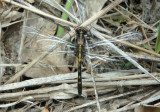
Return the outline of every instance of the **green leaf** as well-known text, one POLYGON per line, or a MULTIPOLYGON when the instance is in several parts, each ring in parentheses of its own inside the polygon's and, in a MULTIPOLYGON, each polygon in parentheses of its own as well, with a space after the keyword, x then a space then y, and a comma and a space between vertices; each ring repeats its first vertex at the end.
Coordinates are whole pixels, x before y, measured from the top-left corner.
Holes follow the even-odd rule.
POLYGON ((131 62, 127 62, 126 64, 125 62, 125 67, 129 67, 133 64, 131 62))
POLYGON ((145 44, 142 45, 147 49, 151 51, 155 51, 152 49, 151 49, 149 45, 145 44))
POLYGON ((156 40, 155 51, 157 53, 159 53, 160 51, 160 22, 159 24, 158 35, 156 40))

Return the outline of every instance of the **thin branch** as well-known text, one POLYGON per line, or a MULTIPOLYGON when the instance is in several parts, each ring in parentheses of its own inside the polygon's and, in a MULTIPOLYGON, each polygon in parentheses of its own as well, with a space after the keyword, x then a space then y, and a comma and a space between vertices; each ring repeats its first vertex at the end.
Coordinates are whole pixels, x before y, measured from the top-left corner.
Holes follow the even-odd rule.
POLYGON ((4 104, 0 105, 0 108, 5 108, 13 106, 21 102, 27 101, 26 102, 28 101, 26 100, 31 100, 32 99, 33 101, 33 97, 29 97, 31 96, 27 97, 26 97, 19 100, 18 101, 7 104, 4 104))
POLYGON ((40 88, 40 89, 25 91, 12 93, 8 93, 2 94, 0 95, 0 99, 3 99, 17 97, 26 95, 37 94, 48 93, 52 91, 53 93, 53 91, 62 90, 72 89, 74 88, 67 84, 63 84, 58 86, 52 87, 40 88))
POLYGON ((24 81, 12 84, 8 84, 1 86, 0 87, 0 91, 2 91, 8 89, 8 90, 11 89, 21 88, 22 87, 33 86, 45 84, 49 84, 56 83, 54 82, 60 80, 64 79, 62 80, 75 78, 78 76, 74 75, 77 73, 68 73, 70 74, 67 74, 63 75, 65 74, 57 75, 53 76, 44 78, 38 78, 24 81))

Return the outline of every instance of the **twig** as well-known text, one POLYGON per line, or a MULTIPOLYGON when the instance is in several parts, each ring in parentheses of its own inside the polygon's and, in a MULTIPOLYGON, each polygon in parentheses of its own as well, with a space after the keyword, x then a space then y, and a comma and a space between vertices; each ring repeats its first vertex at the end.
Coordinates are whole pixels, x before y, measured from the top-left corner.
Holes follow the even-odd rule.
POLYGON ((55 83, 55 81, 68 79, 72 79, 77 77, 75 74, 77 73, 68 73, 70 74, 67 74, 63 75, 65 74, 57 75, 53 76, 44 78, 38 78, 24 81, 12 84, 8 84, 0 86, 0 91, 8 90, 13 89, 15 89, 23 87, 33 86, 45 84, 50 84, 55 83))
POLYGON ((149 60, 155 62, 160 62, 160 58, 155 57, 141 54, 136 53, 132 53, 126 52, 129 56, 137 59, 149 60))
MULTIPOLYGON (((130 80, 142 78, 146 78, 150 77, 146 74, 135 74, 137 75, 133 75, 121 76, 114 77, 104 78, 97 78, 94 80, 99 81, 108 81, 121 80, 130 80)), ((86 80, 86 82, 91 80, 87 79, 84 79, 85 82, 86 80)), ((109 75, 109 73, 106 73, 106 75, 109 75)), ((97 73, 97 75, 98 75, 98 74, 97 73)), ((155 74, 154 73, 154 75, 155 75, 155 74)))
POLYGON ((25 102, 24 101, 33 99, 33 97, 29 97, 31 96, 27 97, 26 97, 22 99, 12 103, 0 105, 0 108, 5 108, 13 106, 21 102, 25 102))
POLYGON ((13 67, 11 66, 16 67, 20 66, 24 66, 26 65, 18 64, 0 64, 0 67, 13 67))
MULTIPOLYGON (((159 85, 159 82, 158 82, 154 80, 148 80, 144 79, 142 80, 131 80, 127 81, 123 80, 119 81, 105 82, 96 82, 96 86, 99 87, 108 87, 106 86, 111 87, 116 87, 131 86, 137 86, 142 85, 140 86, 144 85, 142 86, 153 85, 159 85)), ((84 86, 88 87, 92 87, 93 85, 92 84, 88 82, 84 82, 84 86)))
MULTIPOLYGON (((76 86, 76 84, 72 84, 70 85, 66 84, 62 84, 62 85, 51 87, 47 87, 33 90, 25 91, 18 92, 12 93, 4 93, 0 94, 0 99, 3 100, 1 99, 5 100, 5 99, 7 100, 13 98, 11 99, 15 98, 16 99, 20 96, 25 96, 32 95, 36 94, 34 95, 40 94, 52 92, 61 91, 69 94, 70 93, 72 92, 69 91, 74 90, 74 91, 77 89, 75 88, 71 87, 75 85, 76 88, 76 86)), ((108 93, 116 90, 115 88, 109 89, 104 87, 101 87, 97 88, 98 91, 103 94, 106 93, 108 93)), ((90 89, 86 89, 86 90, 84 89, 85 92, 91 92, 95 90, 92 88, 90 89)), ((73 95, 74 93, 72 91, 73 95)), ((76 91, 75 94, 77 94, 76 91)))
MULTIPOLYGON (((43 100, 56 99, 70 99, 76 96, 75 94, 69 94, 62 91, 63 92, 59 91, 61 92, 58 91, 56 92, 54 92, 42 94, 35 95, 37 94, 33 95, 31 95, 34 99, 38 100, 42 100, 43 102, 43 100)), ((74 91, 75 91, 75 90, 74 89, 74 91)))
POLYGON ((17 97, 27 95, 34 94, 38 94, 47 93, 52 91, 61 90, 73 89, 73 87, 72 87, 67 84, 61 84, 63 85, 52 87, 40 88, 40 89, 25 91, 13 93, 8 93, 2 94, 0 95, 0 99, 3 99, 17 97))
POLYGON ((159 19, 158 21, 153 24, 152 27, 153 27, 159 23, 160 21, 159 19))

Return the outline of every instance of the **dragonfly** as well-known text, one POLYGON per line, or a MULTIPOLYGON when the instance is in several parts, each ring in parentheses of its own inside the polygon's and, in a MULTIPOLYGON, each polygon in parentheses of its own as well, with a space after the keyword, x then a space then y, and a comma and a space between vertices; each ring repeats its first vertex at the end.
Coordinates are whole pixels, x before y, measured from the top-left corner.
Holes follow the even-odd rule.
MULTIPOLYGON (((108 56, 104 54, 102 50, 102 53, 90 53, 86 52, 89 50, 94 52, 97 47, 102 47, 105 49, 104 51, 105 53, 107 48, 106 47, 107 43, 103 41, 91 42, 94 40, 90 37, 92 37, 88 29, 84 27, 78 26, 80 27, 75 28, 76 35, 74 39, 70 42, 62 39, 56 36, 48 35, 46 35, 39 33, 40 31, 33 27, 27 27, 26 25, 25 29, 27 29, 32 30, 25 33, 28 35, 31 34, 35 36, 36 35, 43 37, 45 38, 37 40, 37 43, 48 42, 54 43, 55 42, 65 46, 65 51, 64 49, 63 49, 56 51, 50 52, 54 54, 60 53, 63 54, 71 54, 72 56, 78 58, 76 59, 77 61, 75 62, 78 62, 77 65, 78 76, 77 81, 77 92, 79 96, 81 96, 83 87, 82 86, 82 68, 84 63, 86 63, 85 61, 87 58, 91 60, 99 60, 104 62, 109 61, 118 61, 120 60, 114 58, 121 57, 123 56, 108 56), (71 49, 70 50, 66 49, 67 48, 71 49)), ((136 38, 133 39, 133 35, 135 37, 139 37, 143 36, 139 33, 137 33, 129 32, 122 35, 117 36, 114 38, 122 38, 118 41, 130 40, 138 39, 136 38)), ((52 45, 51 43, 50 45, 46 45, 43 47, 47 47, 48 50, 52 45)), ((98 64, 94 66, 95 69, 98 65, 98 64)), ((115 41, 111 40, 109 41, 113 42, 115 41)), ((40 51, 43 52, 43 51, 44 50, 40 51)))
POLYGON ((75 46, 75 48, 74 53, 75 51, 75 56, 79 57, 78 58, 78 95, 80 95, 81 97, 82 91, 82 81, 81 72, 82 74, 81 69, 82 59, 84 58, 85 54, 85 49, 86 39, 85 35, 87 34, 88 30, 86 28, 82 27, 78 27, 78 29, 77 27, 75 31, 76 31, 75 46))

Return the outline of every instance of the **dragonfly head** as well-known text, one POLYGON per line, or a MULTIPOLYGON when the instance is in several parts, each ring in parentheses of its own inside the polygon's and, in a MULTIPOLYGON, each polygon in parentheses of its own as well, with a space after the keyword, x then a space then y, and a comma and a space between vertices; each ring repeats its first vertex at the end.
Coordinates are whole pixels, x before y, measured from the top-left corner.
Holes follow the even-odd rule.
POLYGON ((88 31, 85 27, 77 27, 75 30, 77 35, 78 34, 83 33, 83 35, 85 35, 89 32, 88 31))
POLYGON ((85 27, 79 27, 75 29, 76 35, 76 43, 79 44, 84 44, 85 42, 86 39, 87 41, 88 37, 87 35, 88 31, 85 27))

